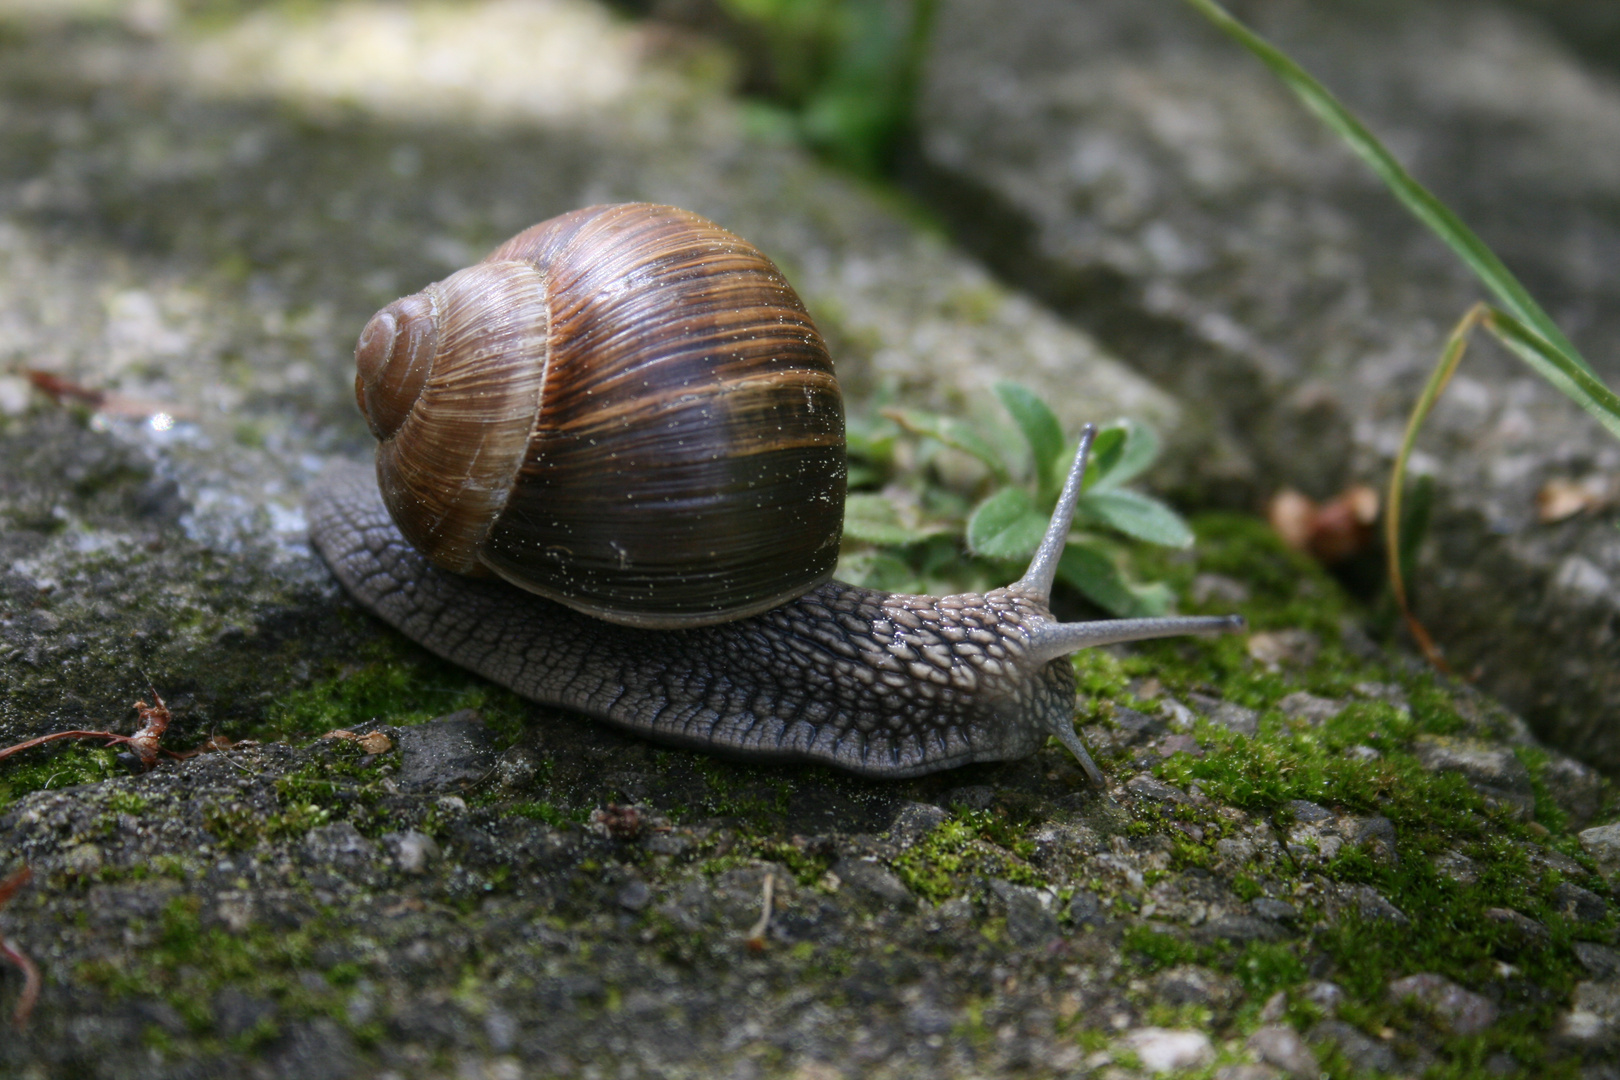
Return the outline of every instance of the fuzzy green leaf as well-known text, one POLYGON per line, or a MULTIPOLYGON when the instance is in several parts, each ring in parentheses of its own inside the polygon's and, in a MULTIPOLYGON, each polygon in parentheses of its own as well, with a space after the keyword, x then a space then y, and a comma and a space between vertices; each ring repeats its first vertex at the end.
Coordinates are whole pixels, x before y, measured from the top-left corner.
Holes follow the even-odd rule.
POLYGON ((1037 509, 1030 494, 1020 488, 1004 488, 990 496, 974 511, 967 524, 967 541, 971 552, 985 557, 1005 559, 1025 559, 1033 554, 1044 535, 1048 521, 1037 509))
POLYGON ((1122 431, 1119 449, 1110 453, 1106 469, 1100 468, 1093 483, 1089 486, 1089 490, 1106 490, 1121 487, 1145 472, 1157 458, 1161 448, 1159 439, 1152 429, 1133 420, 1123 419, 1099 431, 1099 441, 1104 433, 1122 431))
POLYGON ((983 463, 999 483, 1006 485, 1011 479, 1007 465, 999 452, 969 425, 959 420, 917 410, 893 409, 882 413, 911 433, 931 437, 946 445, 969 454, 983 463))
POLYGON ((1002 381, 995 384, 995 392, 1018 426, 1031 450, 1038 487, 1043 493, 1053 488, 1055 474, 1064 452, 1064 441, 1061 423, 1050 408, 1030 389, 1014 382, 1002 381))
POLYGON ((1089 491, 1097 487, 1105 477, 1113 473, 1119 466, 1123 458, 1127 433, 1122 426, 1113 425, 1100 429, 1093 442, 1086 469, 1084 489, 1089 491))
POLYGON ((1128 582, 1108 555, 1095 547, 1081 543, 1069 543, 1059 561, 1058 578, 1078 590, 1088 598, 1115 616, 1126 617, 1157 616, 1169 611, 1171 593, 1162 583, 1139 587, 1128 582))
POLYGON ((885 551, 864 550, 840 557, 836 574, 840 580, 863 587, 890 592, 915 593, 924 591, 922 583, 909 565, 903 560, 885 551))
POLYGON ((1194 536, 1181 517, 1160 501, 1132 491, 1103 490, 1086 492, 1081 498, 1078 509, 1088 519, 1108 526, 1129 536, 1162 546, 1184 548, 1192 544, 1194 536))
POLYGON ((896 508, 885 496, 872 493, 851 493, 845 499, 844 534, 846 538, 878 545, 901 546, 916 543, 937 533, 939 529, 921 529, 908 526, 902 521, 896 508))

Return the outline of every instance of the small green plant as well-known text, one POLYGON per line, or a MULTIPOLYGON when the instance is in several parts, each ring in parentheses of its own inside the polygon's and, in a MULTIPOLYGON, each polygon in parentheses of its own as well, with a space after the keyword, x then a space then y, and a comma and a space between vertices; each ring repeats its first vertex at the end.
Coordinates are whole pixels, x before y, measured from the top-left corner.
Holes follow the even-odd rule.
POLYGON ((768 126, 785 129, 840 165, 866 175, 878 175, 887 168, 900 135, 912 118, 914 87, 937 0, 722 0, 718 5, 752 40, 761 69, 751 80, 766 102, 759 105, 755 116, 768 126))
MULTIPOLYGON (((986 564, 986 579, 1008 581, 1008 568, 1026 563, 1041 541, 1076 446, 1066 441, 1058 418, 1032 390, 1013 382, 1000 382, 994 392, 1013 421, 1022 445, 1005 446, 962 420, 916 410, 896 409, 882 413, 896 428, 851 424, 851 486, 876 483, 893 454, 892 441, 898 431, 920 436, 974 458, 986 469, 988 492, 974 503, 933 490, 921 494, 922 516, 906 517, 884 493, 856 491, 847 496, 845 538, 877 549, 846 561, 840 571, 852 581, 890 588, 907 588, 908 566, 925 574, 942 549, 922 550, 938 537, 962 538, 969 554, 986 564)), ((1161 444, 1148 427, 1124 419, 1097 432, 1075 518, 1080 535, 1064 550, 1057 577, 1111 613, 1124 616, 1161 615, 1174 599, 1165 584, 1133 584, 1119 568, 1118 536, 1177 549, 1192 544, 1193 534, 1181 517, 1160 501, 1127 488, 1158 456, 1161 444)))

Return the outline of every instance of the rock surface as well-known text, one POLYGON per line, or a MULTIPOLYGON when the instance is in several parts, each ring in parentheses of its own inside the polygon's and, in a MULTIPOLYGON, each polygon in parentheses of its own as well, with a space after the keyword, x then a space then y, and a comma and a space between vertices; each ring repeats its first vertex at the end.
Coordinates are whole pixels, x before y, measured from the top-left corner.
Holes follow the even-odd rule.
MULTIPOLYGON (((1266 70, 1181 4, 946 1, 921 95, 916 186, 991 265, 1094 331, 1103 342, 1200 407, 1224 438, 1186 482, 1215 497, 1253 502, 1288 484, 1323 499, 1356 480, 1382 484, 1409 411, 1449 329, 1482 293, 1470 277, 1266 70)), ((1620 182, 1620 88, 1611 69, 1589 69, 1530 18, 1490 2, 1256 0, 1238 10, 1340 95, 1518 273, 1611 385, 1620 384, 1620 223, 1611 194, 1620 182)), ((1610 770, 1620 765, 1620 642, 1611 629, 1620 605, 1620 543, 1613 528, 1620 447, 1579 410, 1492 343, 1478 341, 1425 429, 1412 469, 1435 478, 1438 502, 1415 585, 1418 611, 1453 661, 1519 709, 1551 740, 1610 770), (1591 488, 1596 509, 1547 525, 1537 519, 1537 492, 1591 488)))
MULTIPOLYGON (((27 864, 34 876, 0 911, 0 935, 43 971, 44 992, 21 1034, 0 1040, 0 1075, 28 1077, 857 1076, 1118 1075, 1200 1066, 1229 1077, 1272 1077, 1333 1053, 1375 1068, 1475 1061, 1479 1045, 1456 1050, 1444 1014, 1389 998, 1390 982, 1427 974, 1499 1008, 1496 1028, 1474 1037, 1520 1072, 1599 1067, 1611 1044, 1616 916, 1602 781, 1534 743, 1511 712, 1366 644, 1357 613, 1327 577, 1242 518, 1205 519, 1200 544, 1157 568, 1191 608, 1244 611, 1256 637, 1092 652, 1080 658, 1079 718, 1112 785, 1098 794, 1055 744, 1027 760, 886 784, 654 746, 503 693, 418 651, 351 607, 304 544, 301 490, 330 458, 364 454, 369 439, 349 404, 352 337, 374 307, 473 258, 512 230, 581 202, 645 196, 693 206, 761 242, 807 295, 857 396, 894 379, 905 401, 969 411, 995 377, 1039 386, 1068 421, 1127 412, 1169 431, 1182 473, 1216 436, 1182 424, 1177 403, 860 187, 747 130, 709 45, 572 2, 455 4, 335 4, 313 16, 275 7, 193 21, 165 5, 0 8, 0 348, 0 745, 68 727, 129 731, 129 702, 159 692, 173 715, 165 747, 211 750, 134 774, 112 748, 59 744, 0 761, 0 875, 27 864), (1535 794, 1528 809, 1487 798, 1468 772, 1424 768, 1436 739, 1477 748, 1535 794)), ((0 1011, 20 1003, 22 976, 1 966, 0 1011)))

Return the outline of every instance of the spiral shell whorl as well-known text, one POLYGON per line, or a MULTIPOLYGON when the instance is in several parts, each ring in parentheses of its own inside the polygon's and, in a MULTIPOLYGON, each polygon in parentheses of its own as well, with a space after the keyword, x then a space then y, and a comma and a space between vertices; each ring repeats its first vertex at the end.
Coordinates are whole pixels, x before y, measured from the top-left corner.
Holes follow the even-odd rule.
MULTIPOLYGON (((362 394, 362 407, 376 399, 367 415, 374 432, 382 431, 377 453, 378 486, 402 531, 435 565, 461 573, 481 573, 480 548, 507 500, 512 482, 524 460, 546 373, 547 308, 544 277, 526 262, 479 263, 386 308, 366 328, 380 337, 392 330, 393 346, 377 380, 378 392, 362 394)), ((371 355, 382 352, 363 334, 357 356, 363 382, 371 355)))

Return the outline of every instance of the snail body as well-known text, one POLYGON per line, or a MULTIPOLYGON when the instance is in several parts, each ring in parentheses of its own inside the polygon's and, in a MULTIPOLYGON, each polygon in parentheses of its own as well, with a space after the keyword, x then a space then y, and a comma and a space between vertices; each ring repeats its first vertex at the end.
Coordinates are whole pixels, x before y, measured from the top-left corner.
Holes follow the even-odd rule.
POLYGON ((710 222, 674 208, 633 204, 580 210, 526 230, 475 266, 384 309, 369 323, 357 349, 357 399, 380 443, 375 477, 355 466, 325 473, 310 498, 311 539, 355 600, 429 650, 534 700, 574 709, 666 742, 751 758, 816 761, 872 777, 908 777, 975 762, 1028 757, 1054 735, 1067 745, 1095 784, 1103 780, 1073 728, 1074 673, 1065 656, 1089 645, 1236 628, 1236 617, 1057 622, 1046 605, 1083 479, 1089 427, 1040 550, 1019 582, 981 594, 935 597, 882 593, 830 580, 841 524, 844 483, 842 407, 825 348, 798 299, 763 254, 710 222), (569 495, 585 500, 584 511, 570 518, 569 495))

